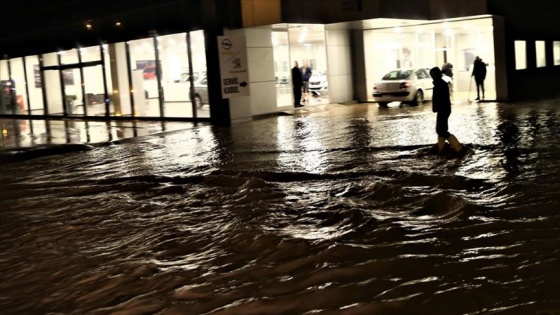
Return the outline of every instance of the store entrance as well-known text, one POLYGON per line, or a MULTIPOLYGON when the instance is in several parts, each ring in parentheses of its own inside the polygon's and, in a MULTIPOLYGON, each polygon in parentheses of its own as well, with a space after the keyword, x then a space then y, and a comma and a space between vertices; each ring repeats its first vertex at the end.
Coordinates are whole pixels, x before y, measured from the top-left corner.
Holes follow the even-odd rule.
POLYGON ((325 39, 325 30, 324 25, 302 25, 296 24, 284 25, 276 25, 272 33, 272 41, 274 53, 275 74, 276 80, 277 102, 277 107, 294 106, 294 100, 292 85, 291 70, 297 60, 300 70, 307 66, 311 71, 311 75, 306 83, 304 81, 304 90, 300 101, 304 105, 323 105, 329 103, 326 48, 325 39))
POLYGON ((44 90, 49 115, 74 117, 93 116, 105 115, 108 109, 106 105, 109 101, 106 96, 108 94, 104 92, 98 94, 86 93, 87 87, 84 78, 84 73, 96 73, 95 77, 103 77, 102 70, 101 61, 96 61, 67 65, 49 66, 41 68, 44 79, 44 90))

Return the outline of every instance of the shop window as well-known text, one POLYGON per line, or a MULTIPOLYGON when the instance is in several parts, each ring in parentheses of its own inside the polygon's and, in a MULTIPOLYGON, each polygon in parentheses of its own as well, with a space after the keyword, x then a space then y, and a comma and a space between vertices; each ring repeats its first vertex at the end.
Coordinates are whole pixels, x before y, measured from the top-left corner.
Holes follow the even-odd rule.
MULTIPOLYGON (((161 78, 161 82, 164 93, 164 115, 170 117, 192 117, 191 107, 189 103, 189 69, 187 48, 186 37, 186 33, 176 34, 158 37, 158 43, 159 57, 162 69, 161 78)), ((149 72, 155 76, 155 66, 153 67, 145 68, 145 71, 150 68, 149 72)))
POLYGON ((526 42, 524 41, 515 41, 514 46, 515 44, 515 56, 516 70, 522 70, 527 68, 526 53, 526 42))
POLYGON ((546 67, 546 56, 545 45, 545 41, 537 41, 535 42, 536 54, 536 63, 537 67, 546 67))
POLYGON ((44 104, 43 100, 42 87, 41 74, 39 66, 39 59, 37 55, 25 57, 25 69, 27 76, 27 88, 29 103, 29 107, 31 114, 36 115, 44 115, 44 104))
POLYGON ((27 100, 26 85, 24 67, 24 58, 16 58, 10 60, 11 76, 13 85, 13 89, 16 95, 17 107, 13 109, 15 109, 15 113, 22 114, 27 114, 27 100))
POLYGON ((431 68, 435 66, 442 67, 448 64, 452 64, 453 80, 453 91, 456 98, 468 95, 471 83, 470 79, 475 59, 479 56, 487 66, 487 76, 485 82, 486 99, 492 99, 496 97, 495 72, 494 31, 492 18, 482 18, 465 20, 432 22, 394 28, 383 27, 376 29, 364 31, 364 53, 367 57, 365 61, 366 69, 366 83, 369 100, 373 100, 371 88, 388 73, 399 68, 431 68))
POLYGON ((192 67, 196 107, 197 113, 197 117, 210 117, 208 92, 207 79, 206 75, 207 73, 205 39, 203 30, 194 31, 189 33, 191 46, 190 48, 192 56, 192 67))
POLYGON ((554 41, 553 43, 553 47, 554 65, 556 66, 560 65, 560 41, 554 41))
POLYGON ((134 96, 135 109, 134 116, 147 117, 160 117, 158 84, 155 70, 156 68, 156 60, 154 42, 153 38, 146 38, 144 39, 128 41, 130 56, 130 66, 132 70, 132 88, 134 96))
POLYGON ((8 64, 8 60, 3 59, 5 60, 0 60, 0 80, 9 80, 8 64))
MULTIPOLYGON (((84 108, 81 112, 85 112, 89 116, 101 116, 105 115, 107 110, 105 104, 105 92, 106 88, 103 76, 103 68, 100 63, 92 66, 87 66, 82 69, 84 78, 83 87, 85 95, 85 99, 81 103, 84 108)), ((80 58, 82 62, 100 62, 102 58, 100 46, 93 46, 89 47, 83 47, 79 49, 80 58)), ((105 57, 106 75, 107 91, 110 95, 111 88, 110 62, 106 62, 110 59, 106 54, 106 44, 103 48, 105 57)), ((113 106, 112 102, 109 107, 109 114, 114 112, 113 106)), ((79 76, 79 69, 74 73, 79 76)))

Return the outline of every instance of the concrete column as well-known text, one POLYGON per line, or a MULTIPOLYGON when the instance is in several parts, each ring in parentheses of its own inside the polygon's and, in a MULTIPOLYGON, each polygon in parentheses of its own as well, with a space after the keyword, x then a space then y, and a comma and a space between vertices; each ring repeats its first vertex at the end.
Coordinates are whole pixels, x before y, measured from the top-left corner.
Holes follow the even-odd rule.
MULTIPOLYGON (((493 16, 493 21, 494 53, 495 69, 496 99, 499 101, 506 101, 509 99, 508 90, 508 74, 506 50, 506 42, 504 22, 502 17, 493 16)), ((514 67, 511 71, 515 71, 514 67)))
POLYGON ((256 115, 273 112, 277 110, 277 103, 274 66, 274 53, 271 40, 272 28, 255 28, 251 29, 229 31, 226 35, 234 35, 245 36, 247 49, 250 96, 235 97, 230 99, 232 120, 238 119, 249 118, 256 115))
POLYGON ((353 86, 352 81, 353 77, 352 60, 351 33, 347 30, 326 30, 326 40, 328 71, 329 93, 330 102, 337 103, 352 101, 353 99, 353 86))

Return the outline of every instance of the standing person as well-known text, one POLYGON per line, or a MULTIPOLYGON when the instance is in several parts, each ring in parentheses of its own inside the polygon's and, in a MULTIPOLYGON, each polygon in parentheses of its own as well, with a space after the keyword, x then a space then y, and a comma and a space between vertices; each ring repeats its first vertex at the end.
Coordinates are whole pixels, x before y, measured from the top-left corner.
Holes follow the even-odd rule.
POLYGON ((301 105, 302 89, 303 82, 302 79, 302 74, 297 61, 295 61, 294 66, 291 70, 291 78, 293 89, 294 103, 294 107, 301 107, 304 105, 301 105))
POLYGON ((437 67, 435 67, 430 70, 430 74, 433 79, 434 89, 433 88, 432 108, 433 112, 437 113, 436 127, 436 131, 438 135, 438 151, 440 154, 444 150, 446 139, 456 152, 460 152, 463 150, 463 146, 459 142, 455 136, 449 133, 448 128, 448 119, 451 113, 451 105, 449 89, 447 83, 442 78, 442 71, 437 67))
POLYGON ((14 91, 10 85, 5 85, 2 90, 0 100, 0 114, 7 114, 9 113, 16 114, 18 107, 16 96, 14 91))
POLYGON ((453 66, 452 64, 447 62, 442 67, 442 73, 448 77, 449 77, 449 86, 450 92, 453 92, 453 66))
POLYGON ((306 62, 304 62, 301 69, 302 75, 303 87, 304 103, 307 98, 308 100, 309 86, 309 80, 312 74, 312 71, 310 67, 309 68, 306 62))
POLYGON ((484 86, 484 82, 486 75, 487 71, 486 69, 486 65, 478 55, 474 61, 472 75, 470 76, 474 76, 475 82, 476 82, 477 92, 477 96, 476 100, 480 100, 480 92, 482 92, 482 99, 484 99, 485 95, 484 86))

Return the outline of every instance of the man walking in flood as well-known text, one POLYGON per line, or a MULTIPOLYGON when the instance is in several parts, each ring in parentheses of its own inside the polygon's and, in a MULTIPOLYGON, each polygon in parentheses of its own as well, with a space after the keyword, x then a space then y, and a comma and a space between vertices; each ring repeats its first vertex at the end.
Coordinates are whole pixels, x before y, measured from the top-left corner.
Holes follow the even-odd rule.
POLYGON ((433 88, 432 108, 433 112, 437 113, 436 126, 436 131, 438 135, 438 153, 442 153, 445 147, 446 139, 456 152, 460 152, 463 151, 463 147, 454 135, 450 134, 448 130, 448 119, 451 113, 451 105, 449 89, 447 83, 442 78, 442 71, 437 67, 435 67, 430 70, 430 74, 433 79, 434 89, 433 88))

